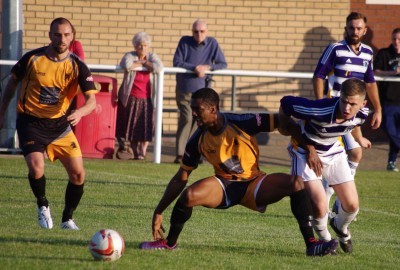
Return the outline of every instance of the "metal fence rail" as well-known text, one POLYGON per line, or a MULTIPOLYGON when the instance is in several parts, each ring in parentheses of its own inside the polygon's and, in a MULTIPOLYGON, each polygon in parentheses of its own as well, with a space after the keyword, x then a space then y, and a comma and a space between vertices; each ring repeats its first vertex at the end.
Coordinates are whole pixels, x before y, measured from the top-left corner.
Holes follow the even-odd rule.
MULTIPOLYGON (((154 147, 154 163, 161 163, 161 150, 162 128, 163 99, 164 89, 164 74, 189 73, 193 73, 192 71, 181 68, 165 67, 156 77, 156 103, 155 124, 154 147)), ((231 91, 232 99, 231 110, 235 111, 235 101, 236 91, 235 86, 236 77, 266 77, 302 79, 310 79, 313 77, 313 73, 299 72, 288 72, 266 71, 233 70, 227 70, 210 71, 205 73, 221 76, 228 76, 232 77, 232 93, 231 91)), ((117 73, 122 73, 123 69, 118 65, 104 65, 88 64, 88 66, 92 72, 117 73)), ((375 76, 376 81, 393 81, 400 82, 400 77, 387 77, 375 76)), ((0 65, 13 65, 17 62, 13 60, 0 60, 0 65)), ((146 70, 141 67, 136 70, 146 70)), ((2 151, 1 147, 0 151, 2 151)))

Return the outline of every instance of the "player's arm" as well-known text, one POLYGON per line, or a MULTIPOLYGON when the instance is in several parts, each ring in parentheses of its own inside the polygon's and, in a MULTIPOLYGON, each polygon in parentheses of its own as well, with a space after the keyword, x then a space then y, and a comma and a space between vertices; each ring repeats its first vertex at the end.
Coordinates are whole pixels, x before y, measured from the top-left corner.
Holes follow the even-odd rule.
POLYGON ((313 87, 316 100, 317 99, 322 99, 324 96, 324 88, 325 80, 315 76, 313 78, 313 87))
POLYGON ((374 113, 371 121, 371 125, 373 129, 377 129, 380 125, 382 120, 382 110, 380 102, 378 88, 376 82, 372 82, 374 83, 366 83, 366 88, 369 100, 370 100, 374 108, 374 113))
POLYGON ((387 70, 375 69, 374 71, 375 75, 382 76, 393 76, 400 75, 400 65, 396 67, 398 68, 394 70, 387 70))
POLYGON ((85 104, 81 107, 80 108, 73 111, 67 118, 67 119, 71 124, 73 126, 77 125, 81 119, 83 117, 91 113, 96 107, 96 101, 95 94, 93 93, 86 93, 88 94, 84 94, 85 100, 85 104))
POLYGON ((152 229, 153 237, 155 240, 163 238, 164 229, 162 225, 162 214, 167 207, 179 196, 187 184, 189 175, 191 174, 191 170, 183 169, 185 168, 180 167, 178 171, 172 178, 168 184, 163 195, 154 212, 152 222, 152 229))
POLYGON ((354 138, 362 147, 367 148, 371 148, 372 144, 367 138, 363 137, 362 133, 361 128, 362 127, 358 126, 353 129, 352 134, 354 138))
POLYGON ((317 65, 314 71, 313 80, 313 87, 316 100, 317 99, 322 99, 324 96, 324 86, 327 75, 330 73, 334 66, 336 55, 334 48, 335 44, 332 44, 325 48, 325 49, 319 60, 317 65))
POLYGON ((0 107, 0 129, 3 127, 4 123, 4 116, 11 100, 15 94, 19 81, 16 76, 12 73, 11 74, 7 84, 4 90, 4 94, 1 98, 0 107))
POLYGON ((307 163, 311 169, 315 171, 318 176, 322 174, 322 169, 323 165, 315 149, 313 142, 306 138, 302 133, 301 129, 299 125, 295 123, 292 117, 288 115, 291 110, 287 107, 291 106, 287 99, 283 98, 281 101, 281 105, 279 111, 279 124, 278 129, 281 134, 287 136, 292 135, 293 139, 297 141, 302 148, 307 151, 307 163), (288 113, 285 113, 285 106, 288 113))

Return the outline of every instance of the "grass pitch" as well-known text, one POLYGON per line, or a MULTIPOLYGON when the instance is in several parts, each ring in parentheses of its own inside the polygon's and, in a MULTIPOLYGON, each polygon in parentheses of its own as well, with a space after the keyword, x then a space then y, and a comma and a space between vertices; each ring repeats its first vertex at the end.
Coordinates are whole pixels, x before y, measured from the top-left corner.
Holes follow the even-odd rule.
MULTIPOLYGON (((337 256, 311 258, 305 256, 305 247, 296 222, 291 213, 288 198, 268 207, 266 214, 260 214, 239 206, 224 210, 216 210, 199 207, 195 208, 191 219, 187 223, 179 241, 179 249, 175 251, 140 251, 137 246, 142 241, 151 239, 151 219, 153 210, 163 193, 165 186, 178 167, 174 164, 155 164, 143 162, 102 160, 85 160, 87 175, 84 196, 74 216, 80 231, 64 231, 59 228, 63 206, 67 175, 60 163, 46 163, 47 193, 55 225, 52 230, 45 230, 38 227, 36 204, 27 179, 27 168, 21 156, 2 156, 0 162, 0 269, 227 269, 397 269, 400 264, 400 208, 399 204, 400 190, 400 174, 383 171, 359 171, 356 176, 361 208, 358 220, 351 225, 354 249, 353 254, 349 255, 340 251, 337 256), (109 263, 93 261, 88 249, 88 243, 92 235, 101 228, 115 229, 125 238, 126 252, 119 261, 109 263)), ((191 175, 189 183, 206 176, 213 175, 210 165, 202 165, 191 175)), ((264 167, 265 172, 288 171, 286 167, 264 167)), ((164 214, 164 226, 168 228, 172 205, 164 214)))

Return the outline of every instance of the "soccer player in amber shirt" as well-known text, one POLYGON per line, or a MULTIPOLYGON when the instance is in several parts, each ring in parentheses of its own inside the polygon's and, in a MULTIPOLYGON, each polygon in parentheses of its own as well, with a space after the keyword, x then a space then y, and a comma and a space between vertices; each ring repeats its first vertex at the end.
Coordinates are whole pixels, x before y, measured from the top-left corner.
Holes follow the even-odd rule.
POLYGON ((219 111, 219 96, 212 88, 202 88, 193 94, 191 100, 191 106, 193 117, 199 127, 192 137, 188 141, 181 165, 178 171, 168 184, 164 194, 154 212, 152 224, 154 241, 141 243, 139 248, 148 250, 157 249, 165 249, 172 250, 176 248, 176 243, 186 221, 190 219, 194 206, 203 206, 209 208, 226 209, 236 205, 241 205, 255 211, 264 213, 268 205, 276 202, 289 195, 292 212, 297 220, 307 248, 305 253, 309 256, 322 256, 336 252, 338 243, 335 239, 328 242, 320 242, 315 240, 310 219, 311 211, 308 207, 308 198, 301 182, 297 177, 282 173, 276 173, 267 175, 259 169, 258 159, 259 155, 258 145, 253 135, 262 132, 269 132, 275 130, 277 123, 277 114, 224 114, 219 111), (198 164, 202 154, 214 168, 215 175, 197 181, 184 190, 190 174, 198 164), (163 240, 162 213, 179 195, 179 197, 173 209, 171 219, 171 226, 167 238, 163 240))
POLYGON ((69 180, 65 193, 65 204, 61 220, 61 228, 66 229, 78 230, 78 227, 72 218, 73 213, 77 207, 83 194, 85 174, 80 146, 70 126, 77 125, 81 118, 91 113, 96 106, 95 92, 97 92, 89 69, 78 57, 69 51, 70 44, 73 39, 72 25, 66 18, 56 18, 50 25, 49 37, 52 42, 47 46, 33 50, 25 54, 12 69, 0 106, 0 129, 3 125, 5 113, 10 102, 16 91, 18 84, 21 83, 21 90, 18 99, 17 113, 17 130, 21 149, 24 155, 27 165, 29 182, 33 193, 37 200, 39 225, 43 228, 50 229, 54 226, 50 211, 49 203, 46 197, 46 179, 44 173, 44 151, 52 162, 58 158, 65 168, 69 176, 69 180), (68 108, 72 100, 77 93, 78 85, 85 97, 85 104, 67 115, 68 108))

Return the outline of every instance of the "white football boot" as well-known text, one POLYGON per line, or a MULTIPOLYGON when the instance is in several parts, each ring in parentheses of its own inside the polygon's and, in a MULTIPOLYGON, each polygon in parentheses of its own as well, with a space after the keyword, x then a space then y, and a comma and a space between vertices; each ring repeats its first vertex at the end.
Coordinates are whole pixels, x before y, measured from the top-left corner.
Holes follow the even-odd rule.
POLYGON ((61 226, 61 229, 75 230, 79 230, 79 227, 78 227, 73 219, 69 219, 68 221, 61 223, 60 228, 61 226))
POLYGON ((38 222, 41 227, 47 229, 51 229, 53 226, 53 221, 51 215, 50 208, 45 206, 41 206, 43 207, 38 208, 38 222))

